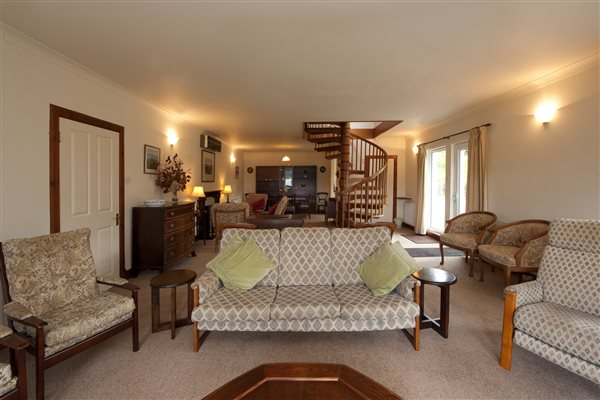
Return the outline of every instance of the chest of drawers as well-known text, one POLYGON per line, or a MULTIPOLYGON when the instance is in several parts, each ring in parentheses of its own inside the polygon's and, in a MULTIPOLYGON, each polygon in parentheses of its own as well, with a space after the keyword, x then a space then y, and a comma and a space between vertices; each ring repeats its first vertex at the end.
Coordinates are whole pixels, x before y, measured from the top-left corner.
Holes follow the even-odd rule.
POLYGON ((157 269, 162 272, 175 262, 189 255, 195 256, 194 248, 195 228, 194 203, 186 203, 163 207, 134 207, 132 211, 132 266, 135 272, 146 269, 157 269))

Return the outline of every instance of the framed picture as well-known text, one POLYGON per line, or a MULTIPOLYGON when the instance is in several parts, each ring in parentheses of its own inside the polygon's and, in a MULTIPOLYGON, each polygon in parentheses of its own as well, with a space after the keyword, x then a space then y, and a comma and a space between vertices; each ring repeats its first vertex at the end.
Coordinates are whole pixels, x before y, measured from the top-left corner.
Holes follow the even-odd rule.
POLYGON ((201 182, 215 182, 215 153, 210 152, 202 149, 202 154, 201 161, 202 165, 201 176, 201 182))
POLYGON ((239 173, 240 171, 239 166, 236 166, 235 169, 235 178, 236 180, 239 179, 239 173))
POLYGON ((144 173, 149 174, 158 174, 157 168, 160 162, 160 156, 161 152, 160 148, 155 147, 148 145, 144 145, 144 173))

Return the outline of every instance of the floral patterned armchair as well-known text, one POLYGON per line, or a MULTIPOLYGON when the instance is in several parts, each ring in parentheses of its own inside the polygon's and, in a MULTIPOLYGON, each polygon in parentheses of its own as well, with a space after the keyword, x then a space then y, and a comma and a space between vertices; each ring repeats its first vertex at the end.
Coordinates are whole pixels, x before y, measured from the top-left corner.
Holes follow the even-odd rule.
POLYGON ((8 348, 11 353, 11 364, 8 364, 0 362, 0 400, 17 399, 27 400, 27 388, 26 369, 24 349, 29 345, 24 339, 12 334, 12 330, 6 326, 0 324, 0 349, 8 348))
POLYGON ((440 248, 441 260, 440 265, 444 265, 444 256, 443 249, 444 245, 453 248, 466 252, 466 260, 469 264, 469 276, 473 277, 473 265, 478 246, 481 242, 487 228, 496 222, 497 216, 491 212, 475 211, 461 214, 447 221, 446 229, 440 236, 440 248))
POLYGON ((216 203, 211 208, 211 217, 215 230, 215 251, 218 251, 219 245, 222 235, 222 231, 225 225, 244 223, 245 218, 249 216, 249 203, 216 203))
MULTIPOLYGON (((479 245, 478 250, 479 258, 492 266, 492 272, 494 267, 499 267, 504 270, 505 286, 510 284, 511 273, 519 273, 519 281, 522 277, 522 273, 528 273, 537 272, 542 255, 547 243, 549 222, 544 220, 523 220, 503 225, 493 229, 489 238, 485 244, 479 245)), ((482 264, 481 269, 480 281, 484 281, 484 267, 482 264)))
POLYGON ((544 251, 536 280, 506 287, 504 291, 505 298, 500 365, 507 370, 511 370, 513 343, 600 385, 600 221, 563 219, 551 222, 548 237, 548 244, 544 251))
POLYGON ((138 329, 137 287, 118 277, 97 276, 90 246, 90 229, 81 229, 73 231, 53 234, 31 238, 10 240, 2 244, 0 250, 0 268, 3 280, 4 313, 15 333, 28 341, 31 346, 27 349, 36 357, 36 398, 44 398, 44 370, 92 346, 97 343, 126 329, 132 328, 133 352, 139 350, 138 329), (98 283, 118 287, 131 292, 131 298, 100 289, 98 283))

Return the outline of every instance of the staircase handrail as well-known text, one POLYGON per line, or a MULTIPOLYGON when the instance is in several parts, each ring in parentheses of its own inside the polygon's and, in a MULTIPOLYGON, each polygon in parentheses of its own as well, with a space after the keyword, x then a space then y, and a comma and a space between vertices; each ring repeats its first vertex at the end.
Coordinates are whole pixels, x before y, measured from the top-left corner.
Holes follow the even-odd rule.
MULTIPOLYGON (((386 156, 386 160, 382 167, 376 172, 373 174, 371 174, 367 177, 361 179, 345 189, 337 193, 336 196, 351 192, 357 187, 369 182, 373 180, 385 171, 388 165, 386 156)), ((376 144, 352 134, 351 133, 351 138, 360 140, 369 144, 373 146, 379 150, 387 156, 387 152, 382 148, 376 144)))

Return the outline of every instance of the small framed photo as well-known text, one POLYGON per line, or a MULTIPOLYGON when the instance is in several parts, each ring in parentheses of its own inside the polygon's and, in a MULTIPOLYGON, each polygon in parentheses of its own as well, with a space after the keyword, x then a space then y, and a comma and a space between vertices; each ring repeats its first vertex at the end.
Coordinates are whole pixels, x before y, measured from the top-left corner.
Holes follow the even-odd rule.
POLYGON ((157 168, 160 162, 160 156, 161 152, 160 148, 155 147, 148 145, 144 145, 144 173, 149 174, 158 174, 157 168))
POLYGON ((240 170, 239 166, 236 166, 235 169, 235 178, 236 180, 240 178, 239 177, 240 170))
POLYGON ((202 163, 201 176, 201 182, 215 182, 215 153, 210 152, 202 149, 201 165, 202 163))

